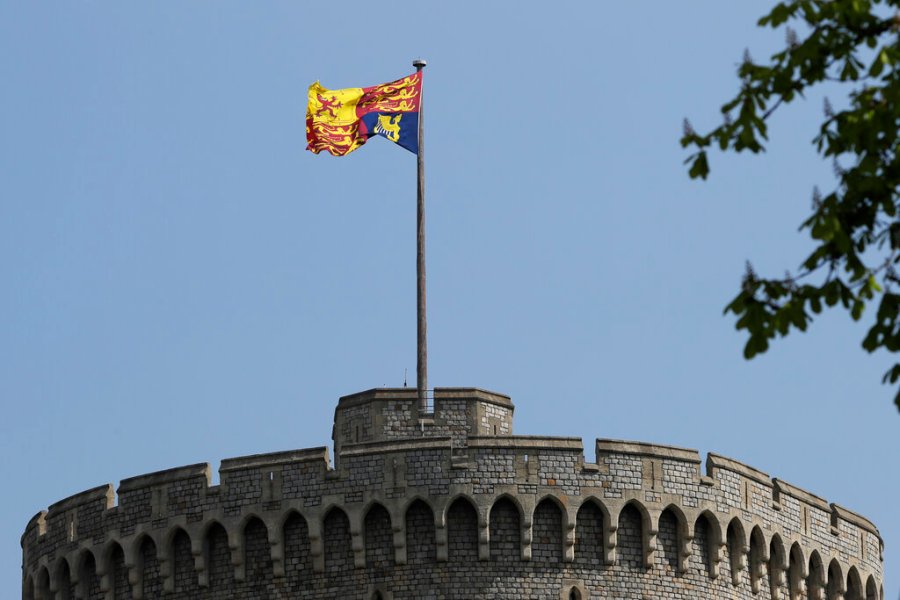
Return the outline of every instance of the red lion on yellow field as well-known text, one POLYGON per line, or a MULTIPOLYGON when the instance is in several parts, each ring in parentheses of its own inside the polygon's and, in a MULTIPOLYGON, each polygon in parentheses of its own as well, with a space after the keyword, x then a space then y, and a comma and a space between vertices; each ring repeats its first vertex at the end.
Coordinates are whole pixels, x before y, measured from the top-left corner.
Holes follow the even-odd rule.
POLYGON ((328 112, 333 119, 337 117, 336 111, 341 108, 342 104, 341 102, 337 100, 335 96, 332 96, 330 100, 320 94, 317 94, 317 100, 321 103, 322 107, 316 111, 316 117, 321 116, 323 112, 328 112))

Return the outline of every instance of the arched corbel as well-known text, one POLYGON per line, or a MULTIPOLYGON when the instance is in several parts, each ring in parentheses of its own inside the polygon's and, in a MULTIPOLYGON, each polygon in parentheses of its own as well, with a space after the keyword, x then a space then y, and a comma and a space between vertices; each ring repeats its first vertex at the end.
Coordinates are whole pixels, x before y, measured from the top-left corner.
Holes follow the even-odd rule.
POLYGON ((246 580, 245 546, 245 537, 243 528, 237 531, 233 531, 226 529, 226 535, 229 548, 229 553, 234 574, 235 582, 242 582, 246 580))
POLYGON ((652 526, 647 528, 644 549, 644 567, 649 570, 654 568, 656 556, 658 539, 658 529, 652 526))
MULTIPOLYGON (((768 572, 769 558, 768 548, 764 541, 757 544, 757 549, 758 555, 754 557, 752 555, 748 567, 748 571, 750 575, 751 589, 752 593, 757 594, 761 591, 760 582, 767 579, 768 572)), ((751 540, 754 534, 751 531, 751 540)))
POLYGON ((688 570, 689 560, 693 553, 692 546, 694 536, 687 532, 687 527, 686 523, 683 527, 683 532, 681 536, 679 536, 680 544, 678 555, 677 568, 680 575, 686 574, 688 570))
POLYGON ((352 509, 346 508, 345 513, 348 520, 349 531, 351 539, 351 547, 355 568, 364 568, 366 563, 365 547, 363 531, 363 515, 359 509, 352 509))
POLYGON ((795 596, 799 598, 808 598, 807 578, 809 576, 808 563, 801 554, 799 561, 795 558, 796 570, 793 577, 790 571, 790 556, 793 554, 795 545, 786 553, 788 564, 786 571, 788 574, 788 582, 789 598, 794 598, 795 596))
POLYGON ((656 556, 658 540, 658 524, 661 513, 660 511, 647 511, 647 515, 642 515, 643 526, 642 527, 642 535, 645 537, 643 546, 644 550, 644 568, 649 570, 654 568, 656 556))
POLYGON ((798 598, 808 598, 808 588, 806 578, 805 576, 799 579, 796 583, 796 590, 798 598))
POLYGON ((114 588, 112 579, 111 556, 111 549, 108 545, 96 553, 95 564, 96 571, 99 581, 99 587, 100 591, 104 596, 106 600, 114 600, 114 588))
POLYGON ((845 600, 846 591, 846 579, 842 577, 842 578, 836 580, 837 585, 837 589, 834 590, 835 594, 833 598, 829 598, 829 600, 845 600))
POLYGON ((276 579, 284 578, 286 575, 284 563, 284 546, 283 525, 267 527, 267 533, 270 549, 270 557, 272 561, 273 571, 273 577, 276 579))
POLYGON ((490 536, 489 525, 481 510, 478 510, 478 548, 479 560, 484 561, 490 560, 490 536))
POLYGON ((61 576, 60 572, 61 568, 57 565, 55 568, 49 571, 48 583, 47 590, 49 598, 44 599, 43 591, 39 586, 35 595, 40 597, 44 600, 48 600, 59 597, 61 588, 60 581, 61 576))
POLYGON ((364 568, 366 564, 366 559, 364 541, 358 514, 347 515, 350 520, 350 526, 351 544, 354 560, 354 566, 357 568, 364 568))
POLYGON ((40 568, 36 571, 33 582, 33 590, 35 600, 52 600, 55 596, 55 591, 52 590, 53 582, 53 576, 45 565, 43 569, 40 568), (46 580, 43 576, 42 572, 46 572, 46 580))
POLYGON ((394 551, 394 560, 396 565, 407 565, 406 527, 405 515, 396 515, 392 513, 391 517, 394 551))
POLYGON ((323 573, 325 569, 324 550, 324 546, 322 536, 322 526, 320 518, 316 517, 308 519, 308 533, 310 545, 310 555, 312 558, 313 573, 323 573))
POLYGON ((435 506, 428 503, 432 510, 434 517, 436 548, 436 558, 437 562, 448 562, 448 533, 446 515, 448 508, 446 504, 440 504, 435 506))
POLYGON ((768 570, 768 563, 764 560, 761 559, 755 567, 751 565, 751 590, 753 594, 759 594, 761 587, 760 582, 766 579, 766 577, 768 570))
MULTIPOLYGON (((86 581, 82 577, 84 566, 85 556, 83 551, 72 555, 75 559, 69 562, 70 574, 69 572, 70 583, 75 592, 75 596, 79 599, 87 597, 86 581)), ((56 593, 52 593, 50 597, 56 597, 56 593)), ((52 576, 51 578, 51 586, 52 584, 52 576)))
POLYGON ((563 513, 565 520, 563 524, 563 562, 569 563, 574 562, 575 531, 576 519, 577 513, 573 512, 574 507, 570 506, 563 513))
POLYGON ((605 533, 604 548, 604 562, 608 565, 614 565, 617 561, 617 554, 616 550, 617 544, 617 535, 618 525, 611 518, 609 525, 605 533))
POLYGON ((445 523, 441 523, 435 525, 436 553, 436 558, 437 562, 448 562, 448 531, 445 523))
POLYGON ((174 544, 172 539, 169 539, 167 543, 162 547, 162 552, 158 551, 158 557, 160 573, 160 579, 162 584, 163 592, 170 594, 174 592, 174 576, 173 572, 174 558, 174 544))
POLYGON ((732 584, 736 586, 740 585, 743 573, 747 569, 748 561, 747 559, 750 553, 750 549, 749 545, 743 545, 738 548, 738 556, 732 558, 732 584))
POLYGON ((34 577, 33 588, 35 600, 50 600, 54 597, 50 591, 50 587, 52 579, 45 565, 44 569, 39 568, 36 572, 34 577), (43 573, 46 573, 46 579, 43 574, 43 573))
MULTIPOLYGON (((144 567, 143 558, 141 551, 141 545, 144 537, 140 537, 131 543, 123 546, 124 560, 127 574, 127 578, 132 590, 132 596, 133 600, 143 600, 143 571, 144 567)), ((153 547, 156 552, 158 547, 154 541, 153 547)))
POLYGON ((535 501, 532 496, 517 498, 521 508, 520 523, 520 542, 521 546, 520 553, 522 560, 530 561, 532 559, 533 531, 533 517, 535 506, 535 501))
POLYGON ((143 569, 135 565, 127 566, 128 582, 131 588, 133 600, 143 600, 143 569))
POLYGON ((785 571, 776 565, 774 570, 770 569, 769 573, 772 584, 772 596, 773 600, 780 600, 781 596, 781 590, 784 588, 786 581, 785 571))
POLYGON ((720 573, 720 564, 722 560, 726 543, 719 540, 710 541, 710 579, 717 579, 720 573))
POLYGON ((776 589, 780 590, 784 587, 789 585, 787 578, 789 566, 788 557, 788 552, 781 552, 781 562, 775 565, 774 572, 770 572, 770 577, 774 580, 776 589))
MULTIPOLYGON (((521 556, 523 560, 530 561, 532 557, 533 529, 533 522, 530 516, 522 519, 521 522, 520 534, 521 546, 521 556)), ((525 513, 529 515, 532 513, 525 513)))
MULTIPOLYGON (((200 535, 200 533, 195 531, 193 535, 188 534, 191 542, 191 552, 193 560, 195 575, 197 577, 198 585, 202 588, 207 588, 209 585, 209 573, 207 567, 208 561, 205 555, 208 550, 208 544, 206 544, 206 534, 200 535)), ((174 555, 173 557, 173 565, 174 563, 174 555)))

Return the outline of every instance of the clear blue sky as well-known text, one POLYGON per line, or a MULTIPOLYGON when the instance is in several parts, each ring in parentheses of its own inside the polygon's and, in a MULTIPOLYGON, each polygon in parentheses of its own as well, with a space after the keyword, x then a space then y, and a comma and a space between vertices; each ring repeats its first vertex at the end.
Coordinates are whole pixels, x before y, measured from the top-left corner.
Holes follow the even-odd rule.
POLYGON ((583 436, 590 461, 595 437, 623 438, 681 445, 731 456, 872 518, 886 539, 887 598, 898 597, 900 418, 880 377, 891 357, 867 354, 858 346, 865 329, 839 313, 822 317, 808 335, 789 338, 750 363, 741 358, 744 339, 721 309, 737 291, 746 258, 767 275, 794 269, 810 245, 796 229, 807 213, 813 184, 829 190, 834 176, 809 145, 821 112, 821 96, 785 109, 772 122, 773 147, 764 157, 714 157, 710 182, 689 181, 678 142, 685 115, 701 130, 715 122, 718 106, 736 90, 735 69, 745 47, 762 59, 783 40, 754 26, 765 4, 704 1, 669 3, 449 3, 293 2, 43 3, 0 0, 0 465, 0 577, 8 598, 19 594, 20 535, 29 517, 56 500, 92 486, 162 468, 247 454, 327 444, 337 396, 373 387, 401 385, 405 368, 415 373, 415 156, 379 138, 342 160, 305 152, 305 88, 316 79, 333 88, 376 84, 406 75, 413 57, 427 57, 426 90, 430 382, 436 386, 479 386, 510 394, 517 406, 517 433, 583 436))

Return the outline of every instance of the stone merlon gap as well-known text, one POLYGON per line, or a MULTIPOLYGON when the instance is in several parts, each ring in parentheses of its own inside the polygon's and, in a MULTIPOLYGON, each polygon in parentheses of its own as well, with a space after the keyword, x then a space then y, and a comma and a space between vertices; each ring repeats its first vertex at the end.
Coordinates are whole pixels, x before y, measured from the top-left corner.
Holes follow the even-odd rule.
POLYGON ((586 462, 580 438, 513 435, 513 404, 508 396, 472 388, 438 388, 432 405, 420 411, 414 389, 376 389, 340 398, 333 421, 334 466, 325 447, 227 459, 220 464, 220 485, 212 485, 210 464, 192 465, 122 480, 116 494, 112 485, 102 485, 60 501, 31 518, 23 535, 23 600, 261 599, 602 599, 806 599, 883 600, 883 542, 877 529, 867 518, 732 459, 709 453, 704 474, 697 451, 645 443, 597 439, 595 462, 586 462))

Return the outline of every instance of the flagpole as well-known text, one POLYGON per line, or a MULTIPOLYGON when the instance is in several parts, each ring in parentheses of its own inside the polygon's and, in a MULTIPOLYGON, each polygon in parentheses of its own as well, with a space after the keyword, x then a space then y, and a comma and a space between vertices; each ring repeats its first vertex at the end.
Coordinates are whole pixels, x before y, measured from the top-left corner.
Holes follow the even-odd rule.
MULTIPOLYGON (((417 395, 420 416, 428 412, 427 386, 427 332, 426 307, 425 262, 425 194, 424 153, 423 90, 424 85, 420 89, 418 122, 417 181, 417 395)), ((422 59, 417 59, 412 63, 418 73, 428 64, 422 59)))

